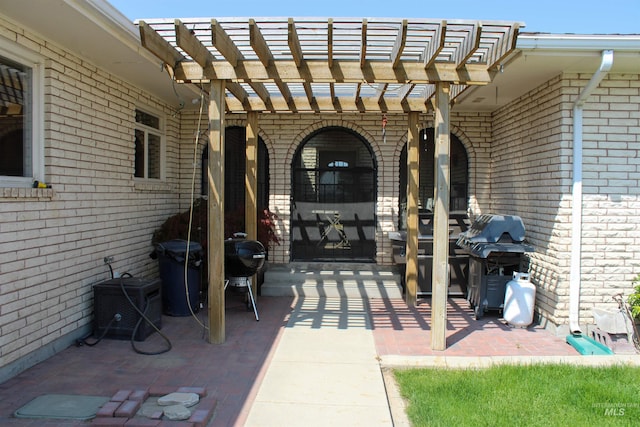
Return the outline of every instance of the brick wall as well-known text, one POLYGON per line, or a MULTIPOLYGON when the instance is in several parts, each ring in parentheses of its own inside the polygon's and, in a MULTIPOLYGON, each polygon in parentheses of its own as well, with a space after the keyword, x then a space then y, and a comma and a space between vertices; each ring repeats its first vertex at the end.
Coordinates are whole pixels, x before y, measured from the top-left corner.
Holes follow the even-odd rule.
MULTIPOLYGON (((537 311, 553 325, 566 325, 568 321, 569 299, 572 188, 573 102, 592 75, 567 74, 553 79, 495 113, 491 151, 491 201, 485 207, 494 212, 520 215, 524 220, 529 241, 535 246, 535 253, 530 256, 532 280, 537 286, 537 311)), ((637 250, 640 208, 638 201, 639 170, 638 149, 640 122, 640 85, 638 76, 610 74, 589 99, 584 109, 583 146, 583 220, 581 274, 580 324, 592 323, 591 307, 615 308, 611 296, 617 292, 629 293, 631 280, 640 270, 640 258, 637 250)))
MULTIPOLYGON (((584 112, 583 144, 584 148, 583 171, 583 212, 581 316, 587 318, 591 317, 590 308, 594 306, 615 308, 610 296, 621 291, 627 296, 630 292, 632 279, 640 273, 640 131, 640 75, 628 75, 610 74, 600 85, 586 104, 584 112)), ((572 91, 577 86, 582 86, 590 76, 578 75, 568 75, 572 91)))
POLYGON ((41 357, 37 352, 71 336, 90 329, 93 306, 92 284, 109 277, 109 270, 102 260, 106 256, 114 256, 114 270, 140 276, 157 276, 157 264, 149 258, 151 236, 155 228, 178 208, 177 187, 179 175, 178 150, 179 123, 167 106, 69 52, 1 19, 2 36, 41 55, 45 62, 45 177, 52 189, 0 188, 0 369, 0 378, 24 368, 19 359, 37 363, 41 357), (165 118, 167 161, 167 183, 151 184, 133 180, 134 155, 133 134, 135 106, 151 108, 165 118))
MULTIPOLYGON (((376 230, 377 264, 392 265, 392 249, 387 233, 397 229, 398 218, 399 172, 400 153, 407 140, 408 119, 406 115, 387 115, 386 138, 382 136, 381 114, 343 114, 339 115, 283 114, 262 114, 258 118, 259 135, 267 146, 270 160, 270 209, 280 217, 277 230, 282 245, 272 247, 268 256, 273 263, 289 263, 290 220, 291 166, 296 151, 306 138, 316 131, 327 127, 336 126, 352 130, 369 143, 377 167, 377 194, 376 211, 377 225, 376 230)), ((477 113, 452 114, 452 132, 460 138, 468 152, 470 181, 470 204, 472 212, 477 212, 481 201, 487 202, 489 195, 488 155, 491 132, 490 115, 477 113)), ((225 126, 246 126, 246 117, 241 114, 227 115, 225 126)), ((183 114, 183 128, 193 128, 197 122, 197 113, 191 112, 183 114)), ((425 115, 421 117, 422 127, 433 127, 432 120, 425 115)))

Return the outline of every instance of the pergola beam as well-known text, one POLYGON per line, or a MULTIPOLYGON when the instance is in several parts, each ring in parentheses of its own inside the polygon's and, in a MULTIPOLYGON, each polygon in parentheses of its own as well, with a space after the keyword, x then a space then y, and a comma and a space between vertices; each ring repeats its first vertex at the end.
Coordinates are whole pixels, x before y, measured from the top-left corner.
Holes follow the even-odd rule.
MULTIPOLYGON (((264 104, 267 111, 276 112, 271 101, 271 95, 263 83, 255 82, 250 82, 249 84, 252 88, 256 94, 264 104)), ((256 109, 251 109, 254 110, 256 109)))
POLYGON ((443 20, 435 32, 433 38, 425 49, 423 61, 426 70, 433 66, 439 54, 445 46, 446 41, 447 21, 443 20))
POLYGON ((243 107, 245 111, 253 111, 252 105, 249 101, 249 96, 245 89, 238 83, 234 82, 227 82, 226 87, 233 96, 239 100, 243 107))
POLYGON ((503 60, 508 56, 516 49, 517 37, 519 33, 519 24, 515 23, 510 29, 507 37, 503 38, 499 43, 500 49, 496 49, 493 53, 493 57, 491 63, 495 64, 490 68, 496 70, 503 65, 503 60))
POLYGON ((261 32, 254 19, 249 19, 249 34, 250 44, 252 48, 260 60, 264 67, 269 67, 273 59, 273 56, 261 32))
POLYGON ((142 20, 139 24, 139 30, 142 46, 152 53, 171 68, 174 69, 178 63, 184 59, 183 55, 161 36, 153 29, 142 20))
POLYGON ((288 23, 288 45, 294 60, 296 67, 300 68, 303 64, 304 60, 303 56, 302 49, 293 18, 289 18, 288 23))
POLYGON ((392 64, 392 68, 395 69, 400 65, 402 53, 405 48, 408 28, 408 22, 405 18, 403 21, 399 32, 390 55, 390 61, 392 64))
POLYGON ((398 98, 402 101, 406 100, 409 95, 412 91, 416 85, 414 84, 406 84, 399 90, 398 94, 398 98))
POLYGON ((367 19, 363 19, 362 23, 361 34, 360 57, 360 67, 363 68, 365 63, 366 63, 367 45, 367 31, 368 23, 367 19))
POLYGON ((244 110, 241 102, 233 98, 227 98, 227 105, 230 111, 268 111, 280 112, 297 111, 301 113, 324 113, 337 111, 331 106, 340 105, 342 112, 363 112, 376 113, 380 112, 397 113, 405 113, 410 111, 427 112, 429 108, 427 102, 429 98, 417 97, 400 98, 396 97, 391 98, 369 97, 355 97, 337 96, 333 98, 329 96, 313 98, 313 105, 306 96, 287 98, 281 97, 270 98, 270 109, 259 98, 249 98, 250 109, 244 110))
POLYGON ((331 68, 333 65, 333 19, 329 19, 328 21, 327 36, 327 54, 328 66, 331 68))
POLYGON ((402 62, 395 70, 389 61, 366 61, 362 69, 359 62, 353 61, 334 60, 331 68, 326 60, 305 60, 303 68, 298 68, 295 61, 287 60, 272 61, 266 68, 261 61, 251 60, 241 60, 235 68, 225 61, 216 61, 205 71, 197 62, 185 61, 177 63, 175 70, 176 79, 185 82, 219 79, 247 82, 251 81, 295 83, 309 82, 320 83, 412 83, 417 84, 447 82, 454 84, 485 85, 490 83, 495 73, 488 70, 485 64, 466 64, 460 67, 452 63, 437 63, 426 69, 422 63, 414 63, 402 62))
POLYGON ((377 94, 376 99, 377 97, 377 103, 380 104, 383 99, 388 86, 388 83, 377 84, 376 90, 377 94))
MULTIPOLYGON (((272 65, 274 61, 272 53, 264 37, 256 23, 252 18, 249 22, 249 38, 251 47, 256 54, 260 63, 264 69, 273 69, 272 65)), ((278 78, 257 80, 250 79, 248 80, 257 83, 262 83, 266 81, 274 81, 278 89, 291 111, 296 111, 295 106, 293 102, 291 93, 286 83, 278 76, 273 76, 278 78)), ((267 104, 266 99, 259 95, 262 100, 267 104)), ((273 111, 273 108, 266 108, 273 111)))
MULTIPOLYGON (((213 55, 191 31, 177 18, 174 22, 176 37, 176 44, 185 51, 198 65, 200 69, 210 73, 214 70, 210 67, 215 59, 213 55)), ((212 80, 216 79, 215 72, 212 74, 208 74, 212 80)))
POLYGON ((218 50, 231 65, 235 67, 240 59, 244 59, 243 55, 223 28, 218 23, 216 19, 212 19, 211 22, 212 45, 218 50))
POLYGON ((465 48, 460 51, 462 58, 457 61, 458 63, 457 69, 464 67, 469 59, 475 54, 480 45, 482 32, 482 25, 478 23, 474 25, 474 29, 473 31, 466 40, 464 44, 465 48))

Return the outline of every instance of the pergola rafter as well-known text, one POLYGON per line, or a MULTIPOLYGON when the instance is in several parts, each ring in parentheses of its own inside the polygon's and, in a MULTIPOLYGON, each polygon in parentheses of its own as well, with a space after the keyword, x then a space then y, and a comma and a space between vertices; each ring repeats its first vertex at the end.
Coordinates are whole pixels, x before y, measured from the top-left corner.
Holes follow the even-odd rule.
POLYGON ((491 82, 505 56, 514 49, 520 24, 500 21, 483 23, 463 20, 379 19, 296 19, 288 18, 236 19, 194 19, 179 21, 157 20, 141 21, 139 25, 142 43, 169 67, 175 79, 180 82, 201 84, 216 79, 226 80, 226 110, 232 113, 248 111, 314 113, 346 111, 365 112, 387 112, 428 111, 436 83, 445 82, 462 87, 454 95, 473 85, 485 85, 491 82), (381 95, 376 87, 381 84, 407 86, 396 90, 387 90, 381 95), (292 92, 290 85, 301 87, 302 92, 292 92))

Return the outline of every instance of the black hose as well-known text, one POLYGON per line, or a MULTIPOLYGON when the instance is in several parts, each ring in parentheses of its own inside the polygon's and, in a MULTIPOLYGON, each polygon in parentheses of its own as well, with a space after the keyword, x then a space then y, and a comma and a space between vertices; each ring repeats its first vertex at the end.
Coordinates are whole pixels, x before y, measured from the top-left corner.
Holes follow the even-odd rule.
POLYGON ((120 321, 119 314, 115 314, 109 322, 105 328, 103 332, 99 338, 97 338, 95 342, 88 342, 87 340, 92 334, 87 335, 86 337, 77 339, 76 342, 76 346, 83 346, 81 345, 93 346, 97 345, 106 335, 111 327, 114 321, 120 321))
POLYGON ((158 355, 169 351, 172 349, 172 345, 168 337, 167 338, 146 315, 146 313, 150 305, 148 298, 145 298, 145 308, 144 312, 140 310, 128 295, 124 286, 123 275, 128 275, 128 277, 133 277, 128 273, 124 273, 120 278, 120 283, 121 289, 130 304, 139 315, 141 316, 135 326, 130 340, 133 350, 137 353, 145 355, 158 355), (135 336, 143 320, 145 321, 164 339, 168 346, 166 349, 154 352, 150 352, 138 349, 135 344, 135 336))

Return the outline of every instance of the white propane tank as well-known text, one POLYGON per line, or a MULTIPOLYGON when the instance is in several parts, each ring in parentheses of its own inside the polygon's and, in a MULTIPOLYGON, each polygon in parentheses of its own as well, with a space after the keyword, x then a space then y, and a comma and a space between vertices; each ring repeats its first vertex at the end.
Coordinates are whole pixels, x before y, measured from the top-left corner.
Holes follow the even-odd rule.
POLYGON ((508 324, 519 327, 528 327, 533 321, 536 288, 529 280, 529 274, 525 273, 513 272, 513 279, 506 284, 504 307, 503 305, 503 317, 508 324))

